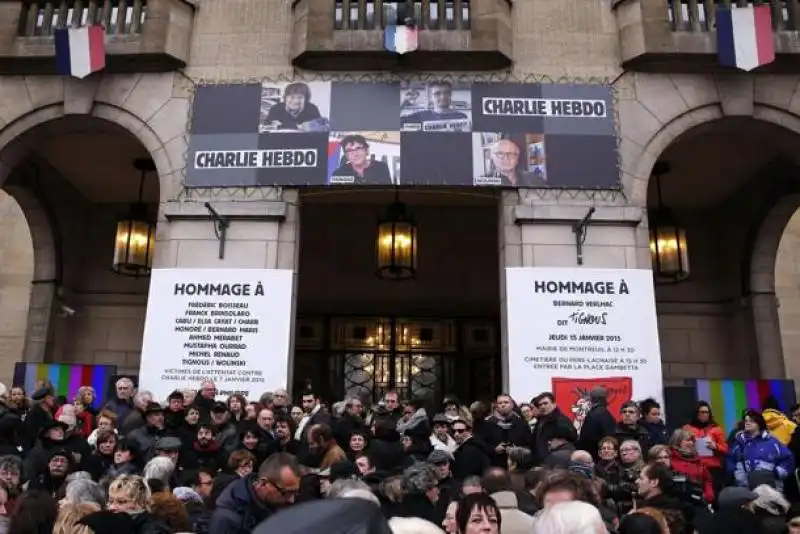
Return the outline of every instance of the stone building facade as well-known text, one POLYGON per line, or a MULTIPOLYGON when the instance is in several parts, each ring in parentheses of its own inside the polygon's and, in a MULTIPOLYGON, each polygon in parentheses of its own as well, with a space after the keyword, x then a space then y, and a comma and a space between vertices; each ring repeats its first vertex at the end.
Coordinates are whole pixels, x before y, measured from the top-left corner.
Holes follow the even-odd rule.
MULTIPOLYGON (((664 0, 583 0, 537 1, 473 0, 476 29, 484 10, 510 28, 495 44, 511 55, 511 76, 561 80, 600 80, 614 85, 616 97, 622 191, 591 195, 529 190, 505 191, 497 194, 498 273, 506 266, 575 266, 574 223, 596 206, 583 251, 586 267, 651 268, 647 212, 656 202, 651 176, 655 161, 668 159, 673 170, 664 179, 664 197, 688 229, 692 275, 687 282, 656 287, 664 374, 667 383, 689 378, 800 377, 800 291, 796 282, 800 263, 800 219, 793 217, 800 198, 788 184, 797 173, 797 136, 800 132, 800 74, 780 65, 766 74, 704 68, 692 72, 667 53, 657 68, 630 58, 658 56, 657 39, 671 39, 684 28, 674 25, 664 0)), ((148 154, 157 165, 158 185, 148 183, 147 199, 158 213, 155 267, 299 268, 303 211, 300 190, 285 188, 187 190, 183 186, 192 93, 196 82, 233 82, 294 75, 293 57, 315 25, 298 13, 316 0, 163 0, 154 4, 153 20, 165 23, 159 6, 173 8, 169 38, 159 45, 185 61, 185 67, 164 72, 105 72, 80 81, 45 73, 0 75, 0 181, 6 194, 0 203, 0 381, 9 382, 15 360, 113 363, 130 372, 138 369, 148 281, 119 278, 108 272, 114 218, 131 198, 134 186, 114 185, 133 172, 123 168, 131 158, 148 154), (212 200, 218 212, 242 221, 230 227, 225 258, 217 259, 218 241, 202 205, 212 200), (78 312, 71 316, 59 312, 64 303, 78 312)), ((475 29, 473 46, 486 44, 475 29)), ((498 315, 505 302, 501 281, 498 315)), ((19 17, 12 8, 0 16, 19 17)))

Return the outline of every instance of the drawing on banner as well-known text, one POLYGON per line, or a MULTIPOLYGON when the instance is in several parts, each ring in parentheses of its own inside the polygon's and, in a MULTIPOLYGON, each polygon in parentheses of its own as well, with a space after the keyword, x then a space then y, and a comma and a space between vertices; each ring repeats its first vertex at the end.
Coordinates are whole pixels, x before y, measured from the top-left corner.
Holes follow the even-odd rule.
POLYGON ((471 132, 472 118, 472 100, 470 88, 466 86, 454 85, 446 81, 426 83, 407 83, 401 85, 401 130, 406 131, 445 132, 471 132))
POLYGON ((628 398, 642 399, 650 397, 663 402, 663 386, 652 274, 651 270, 629 269, 546 268, 507 268, 506 274, 509 357, 509 393, 516 398, 530 398, 559 384, 567 388, 566 399, 555 398, 566 412, 574 407, 577 413, 581 412, 581 404, 570 389, 581 381, 587 381, 584 390, 599 382, 608 382, 611 388, 629 392, 628 398), (621 380, 608 377, 628 377, 631 385, 623 387, 621 380))
POLYGON ((157 269, 152 272, 140 368, 140 387, 152 391, 156 398, 165 398, 175 389, 196 389, 204 380, 212 380, 218 387, 218 399, 238 393, 247 397, 257 396, 265 391, 286 387, 291 313, 292 271, 267 269, 157 269))
POLYGON ((580 432, 586 416, 592 406, 590 395, 593 388, 602 387, 606 390, 609 411, 613 414, 619 414, 622 404, 632 399, 632 381, 630 377, 612 377, 608 378, 578 379, 574 378, 552 378, 552 386, 551 390, 562 413, 566 415, 571 419, 576 430, 580 432))
POLYGON ((328 150, 328 185, 400 185, 400 132, 332 132, 329 139, 328 150))
POLYGON ((323 132, 329 130, 329 124, 331 97, 331 84, 327 82, 314 82, 272 83, 264 82, 262 86, 261 103, 261 117, 259 125, 259 133, 274 132, 323 132))
POLYGON ((473 168, 477 171, 474 180, 474 186, 543 187, 547 186, 545 147, 544 134, 480 133, 473 133, 473 168))

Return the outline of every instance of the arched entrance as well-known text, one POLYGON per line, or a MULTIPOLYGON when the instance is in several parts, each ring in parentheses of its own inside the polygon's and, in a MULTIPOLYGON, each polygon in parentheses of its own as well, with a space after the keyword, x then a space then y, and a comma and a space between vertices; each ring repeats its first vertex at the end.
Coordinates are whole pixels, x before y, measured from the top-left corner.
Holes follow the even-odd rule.
MULTIPOLYGON (((708 116, 709 121, 687 129, 648 163, 651 167, 655 159, 669 163, 669 172, 660 177, 663 204, 672 209, 676 218, 686 230, 690 262, 690 277, 680 283, 657 283, 656 292, 664 373, 667 381, 680 381, 685 378, 781 378, 785 375, 778 322, 778 305, 775 295, 775 260, 780 236, 793 210, 781 209, 772 213, 780 203, 791 202, 799 161, 795 154, 800 137, 790 129, 773 123, 793 124, 791 120, 759 120, 752 117, 734 117, 708 116)), ((647 206, 652 209, 658 205, 657 180, 650 178, 647 190, 647 206)), ((773 119, 781 112, 770 112, 773 119)))
MULTIPOLYGON (((149 282, 147 277, 122 276, 113 271, 118 221, 130 214, 131 204, 145 204, 146 220, 156 223, 160 193, 158 172, 142 173, 134 167, 134 160, 158 160, 129 129, 104 118, 80 114, 53 117, 45 110, 39 110, 6 129, 19 130, 19 122, 27 122, 29 127, 10 140, 7 131, 0 132, 0 161, 5 162, 0 179, 3 190, 16 200, 20 207, 16 217, 23 216, 29 230, 33 254, 33 265, 22 355, 0 349, 0 360, 8 368, 17 360, 51 363, 115 364, 120 372, 137 372, 149 282)), ((3 255, 15 254, 15 250, 3 250, 3 255)))

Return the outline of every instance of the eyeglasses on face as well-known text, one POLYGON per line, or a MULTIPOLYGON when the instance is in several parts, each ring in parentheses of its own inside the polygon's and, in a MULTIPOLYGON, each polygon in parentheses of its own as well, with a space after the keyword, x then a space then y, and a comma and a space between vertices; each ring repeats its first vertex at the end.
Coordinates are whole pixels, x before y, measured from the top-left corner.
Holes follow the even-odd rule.
POLYGON ((465 428, 453 428, 452 430, 454 434, 458 434, 467 432, 467 429, 465 428))
POLYGON ((271 485, 278 493, 285 497, 293 497, 299 493, 299 488, 286 488, 279 484, 274 481, 268 477, 263 477, 262 481, 267 483, 271 485))

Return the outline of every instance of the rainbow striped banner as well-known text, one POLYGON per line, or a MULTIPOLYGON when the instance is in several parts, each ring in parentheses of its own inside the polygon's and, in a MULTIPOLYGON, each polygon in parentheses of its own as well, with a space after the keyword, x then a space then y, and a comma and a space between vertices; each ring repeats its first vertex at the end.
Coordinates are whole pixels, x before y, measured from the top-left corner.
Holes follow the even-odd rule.
POLYGON ((747 409, 761 410, 764 401, 769 395, 776 399, 781 410, 785 412, 796 402, 795 384, 793 380, 692 380, 687 383, 695 388, 698 401, 703 400, 711 404, 716 422, 727 432, 732 431, 741 417, 742 412, 747 409))
POLYGON ((94 388, 98 397, 94 404, 97 409, 105 404, 109 381, 117 374, 117 366, 111 365, 54 364, 31 363, 19 362, 15 364, 13 384, 24 388, 27 394, 31 395, 34 391, 38 381, 49 380, 58 396, 64 395, 70 403, 81 386, 90 386, 94 388))

